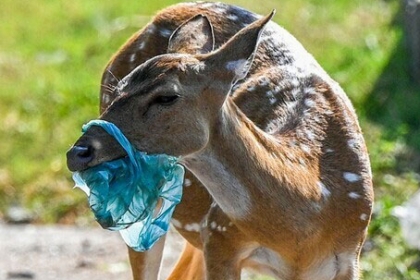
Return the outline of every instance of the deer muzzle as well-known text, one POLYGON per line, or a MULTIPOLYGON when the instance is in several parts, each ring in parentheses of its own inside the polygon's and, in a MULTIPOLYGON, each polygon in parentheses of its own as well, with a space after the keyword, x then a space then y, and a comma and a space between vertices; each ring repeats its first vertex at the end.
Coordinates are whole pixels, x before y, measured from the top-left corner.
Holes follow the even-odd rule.
POLYGON ((101 128, 95 126, 88 129, 67 152, 67 166, 69 170, 73 172, 77 171, 81 171, 97 165, 104 162, 114 160, 126 156, 126 153, 119 143, 101 128))
POLYGON ((86 169, 89 167, 89 163, 92 162, 93 158, 93 154, 92 147, 88 146, 73 146, 67 153, 67 165, 69 170, 75 172, 73 171, 78 171, 86 169))

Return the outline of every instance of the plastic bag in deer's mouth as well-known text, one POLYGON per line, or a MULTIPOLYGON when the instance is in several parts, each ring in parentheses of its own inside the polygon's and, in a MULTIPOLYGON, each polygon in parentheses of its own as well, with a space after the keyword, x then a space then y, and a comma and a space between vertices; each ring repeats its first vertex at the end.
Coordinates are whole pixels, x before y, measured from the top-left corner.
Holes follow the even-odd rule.
POLYGON ((175 206, 180 202, 182 195, 182 186, 184 175, 184 168, 176 162, 178 158, 162 154, 156 155, 148 155, 135 149, 115 124, 101 120, 93 120, 83 126, 83 132, 93 125, 101 127, 117 140, 127 153, 127 157, 103 163, 85 170, 74 172, 73 177, 77 187, 81 188, 88 196, 89 204, 98 222, 103 228, 119 231, 127 245, 137 251, 146 251, 163 235, 167 232, 175 206), (157 207, 161 207, 155 218, 154 212, 157 207))

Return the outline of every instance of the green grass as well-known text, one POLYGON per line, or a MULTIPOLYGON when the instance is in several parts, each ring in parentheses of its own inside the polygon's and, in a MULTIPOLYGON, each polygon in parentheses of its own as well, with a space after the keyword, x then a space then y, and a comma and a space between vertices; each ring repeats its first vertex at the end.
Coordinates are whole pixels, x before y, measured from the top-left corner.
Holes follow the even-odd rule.
MULTIPOLYGON (((23 204, 35 213, 39 222, 52 222, 73 223, 89 214, 84 195, 72 189, 73 184, 65 165, 65 152, 80 134, 81 125, 98 114, 99 79, 104 66, 109 58, 128 37, 146 23, 157 10, 176 2, 172 1, 119 1, 53 1, 3 0, 1 9, 0 48, 0 217, 11 204, 23 204)), ((276 8, 275 20, 295 35, 318 60, 332 77, 339 81, 356 106, 370 151, 375 186, 376 198, 374 219, 369 231, 369 248, 363 253, 362 264, 365 279, 420 279, 418 251, 409 250, 403 242, 397 220, 391 214, 393 207, 402 203, 418 188, 418 175, 420 164, 420 119, 417 112, 420 101, 420 86, 408 78, 407 65, 408 58, 405 53, 401 14, 398 0, 324 0, 321 5, 317 0, 252 1, 238 0, 230 2, 264 14, 276 8)))

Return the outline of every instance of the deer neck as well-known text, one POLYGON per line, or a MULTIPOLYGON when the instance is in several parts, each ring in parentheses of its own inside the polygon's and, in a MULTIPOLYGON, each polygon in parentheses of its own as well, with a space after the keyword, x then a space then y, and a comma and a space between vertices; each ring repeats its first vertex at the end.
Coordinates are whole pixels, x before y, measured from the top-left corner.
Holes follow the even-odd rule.
POLYGON ((266 207, 283 205, 286 209, 292 195, 297 200, 304 201, 305 197, 313 197, 319 194, 310 193, 311 189, 306 189, 297 184, 298 179, 300 182, 313 179, 308 171, 312 168, 308 165, 302 166, 302 157, 297 160, 296 153, 300 153, 287 145, 283 145, 287 139, 272 136, 264 132, 254 125, 229 98, 220 112, 217 124, 211 132, 209 141, 206 147, 197 153, 185 157, 180 160, 189 170, 193 172, 208 190, 221 209, 230 217, 238 220, 245 219, 264 210, 255 208, 258 204, 260 208, 262 204, 256 202, 264 199, 266 207))

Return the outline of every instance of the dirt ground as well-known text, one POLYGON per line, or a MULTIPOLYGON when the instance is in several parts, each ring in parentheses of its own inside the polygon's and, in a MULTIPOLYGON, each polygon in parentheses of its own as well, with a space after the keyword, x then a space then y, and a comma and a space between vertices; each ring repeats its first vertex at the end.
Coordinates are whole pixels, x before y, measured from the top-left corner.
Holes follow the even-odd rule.
MULTIPOLYGON (((68 226, 11 225, 0 222, 0 280, 40 279, 45 280, 55 279, 70 280, 76 279, 85 280, 132 279, 125 245, 118 233, 104 230, 100 228, 81 228, 68 226)), ((161 274, 161 280, 166 278, 183 247, 183 241, 175 231, 170 231, 166 243, 161 274)))

